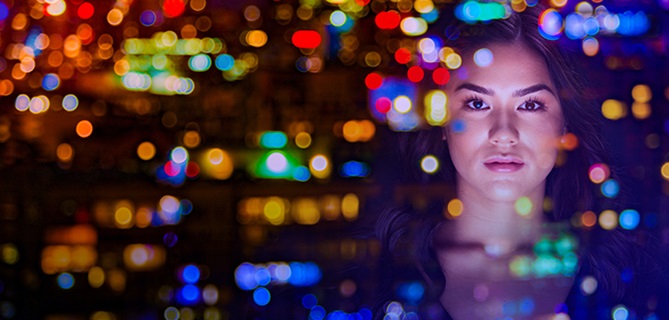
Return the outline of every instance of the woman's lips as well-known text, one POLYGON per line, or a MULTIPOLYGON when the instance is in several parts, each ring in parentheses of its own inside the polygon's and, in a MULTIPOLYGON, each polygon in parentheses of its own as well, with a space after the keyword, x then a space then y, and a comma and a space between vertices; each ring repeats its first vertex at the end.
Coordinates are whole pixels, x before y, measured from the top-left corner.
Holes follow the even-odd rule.
POLYGON ((484 163, 485 166, 490 170, 494 172, 505 173, 510 173, 515 172, 521 169, 524 165, 523 163, 517 163, 513 162, 507 163, 495 162, 491 162, 489 163, 484 163))

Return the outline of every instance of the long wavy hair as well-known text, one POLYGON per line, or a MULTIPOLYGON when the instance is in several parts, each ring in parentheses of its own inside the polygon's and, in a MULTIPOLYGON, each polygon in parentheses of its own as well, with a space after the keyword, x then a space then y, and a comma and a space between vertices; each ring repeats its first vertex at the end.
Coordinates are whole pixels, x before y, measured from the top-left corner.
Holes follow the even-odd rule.
MULTIPOLYGON (((546 196, 552 200, 552 209, 545 212, 547 219, 554 221, 562 221, 570 219, 579 212, 590 210, 597 212, 604 209, 620 210, 623 202, 624 190, 617 199, 608 199, 598 194, 597 186, 589 180, 588 172, 591 165, 598 163, 608 164, 611 170, 610 179, 617 179, 616 167, 609 162, 609 155, 602 132, 603 119, 596 102, 588 93, 589 86, 571 55, 564 51, 558 41, 547 40, 540 34, 538 22, 544 7, 529 7, 523 12, 512 12, 508 18, 483 23, 471 24, 462 23, 448 28, 446 44, 461 54, 470 54, 475 50, 494 43, 511 43, 525 45, 545 60, 551 79, 557 90, 567 130, 578 138, 578 146, 572 150, 560 150, 560 157, 566 157, 566 161, 552 169, 546 180, 546 196)), ((434 258, 432 247, 432 235, 437 223, 443 219, 442 211, 437 209, 429 214, 418 213, 410 207, 384 208, 378 218, 375 231, 384 249, 383 264, 390 266, 399 255, 395 253, 402 243, 402 255, 406 253, 408 243, 417 267, 428 283, 439 288, 431 290, 437 295, 443 287, 443 276, 434 258)), ((639 262, 647 260, 627 236, 620 230, 604 230, 596 226, 590 229, 575 229, 581 244, 579 249, 581 272, 591 273, 608 292, 611 301, 623 301, 630 288, 621 278, 622 271, 629 268, 634 269, 639 262)), ((403 168, 407 168, 401 180, 420 183, 445 182, 455 185, 455 170, 446 143, 442 138, 443 128, 432 127, 409 133, 397 133, 398 145, 397 152, 401 155, 403 168), (429 175, 422 172, 417 165, 422 157, 429 154, 437 155, 443 165, 439 175, 429 175)), ((390 296, 391 281, 385 281, 381 287, 380 301, 390 296)), ((398 271, 388 267, 384 276, 391 277, 398 271)))

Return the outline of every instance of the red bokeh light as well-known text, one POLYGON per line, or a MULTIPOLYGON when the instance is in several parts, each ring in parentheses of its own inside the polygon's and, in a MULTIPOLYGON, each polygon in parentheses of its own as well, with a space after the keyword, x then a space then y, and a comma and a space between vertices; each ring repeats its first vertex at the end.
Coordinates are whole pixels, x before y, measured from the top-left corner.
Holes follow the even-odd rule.
POLYGON ((81 19, 88 19, 92 17, 94 13, 94 7, 91 3, 85 2, 78 7, 77 14, 81 19))
POLYGON ((445 85, 450 79, 450 75, 449 71, 445 68, 438 68, 433 71, 433 73, 432 77, 434 82, 439 85, 445 85))
POLYGON ((399 26, 401 18, 400 14, 397 11, 391 10, 392 11, 382 12, 376 15, 375 20, 376 25, 381 29, 393 29, 399 26))
POLYGON ((415 82, 420 82, 424 77, 424 73, 423 69, 418 66, 413 66, 411 67, 410 67, 407 73, 407 76, 410 81, 415 82))
POLYGON ((171 18, 177 17, 183 14, 185 10, 186 5, 186 1, 184 0, 164 0, 163 7, 163 11, 166 17, 171 18))
POLYGON ((294 33, 291 40, 294 46, 305 49, 311 49, 315 48, 319 46, 321 42, 321 35, 317 32, 313 30, 299 30, 294 33))
POLYGON ((356 3, 361 6, 365 6, 365 5, 369 4, 370 0, 355 0, 356 3))
POLYGON ((412 57, 411 53, 408 49, 404 48, 400 48, 395 52, 394 56, 396 61, 401 64, 405 64, 410 62, 412 57))
POLYGON ((192 178, 196 177, 198 176, 200 172, 200 168, 198 164, 195 162, 190 161, 188 164, 185 171, 187 177, 192 178))
POLYGON ((389 99, 385 97, 381 97, 376 101, 375 106, 376 110, 379 112, 383 113, 387 113, 391 109, 392 105, 392 101, 389 99))
POLYGON ((383 77, 377 73, 373 72, 373 73, 368 74, 365 79, 365 84, 369 90, 375 90, 379 88, 383 83, 383 77))
POLYGON ((164 170, 167 175, 171 177, 174 177, 179 174, 181 170, 178 165, 174 165, 172 161, 168 161, 164 166, 164 170))

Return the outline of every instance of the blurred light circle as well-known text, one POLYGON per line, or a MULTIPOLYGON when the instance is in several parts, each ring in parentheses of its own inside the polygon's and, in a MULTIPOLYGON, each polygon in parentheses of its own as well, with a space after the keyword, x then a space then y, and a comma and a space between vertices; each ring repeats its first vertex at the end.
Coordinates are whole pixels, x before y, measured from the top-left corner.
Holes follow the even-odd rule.
POLYGON ((188 152, 185 148, 181 147, 177 147, 172 150, 172 151, 170 156, 172 161, 173 161, 178 164, 181 164, 187 161, 188 157, 188 152))
POLYGON ((71 111, 69 112, 76 110, 79 104, 79 101, 77 97, 73 94, 68 94, 63 98, 62 103, 62 107, 67 111, 71 111))
POLYGON ((75 280, 72 274, 66 272, 58 275, 57 280, 58 286, 63 289, 71 289, 74 285, 75 280))
POLYGON ((598 284, 597 280, 592 276, 585 276, 581 282, 580 288, 582 293, 586 296, 593 294, 597 288, 598 284))
POLYGON ((493 55, 491 51, 489 49, 485 48, 481 48, 474 53, 474 61, 478 66, 482 67, 486 67, 493 63, 493 55))
POLYGON ((255 290, 253 294, 253 298, 255 303, 260 306, 264 306, 268 304, 271 300, 271 296, 270 291, 263 287, 260 287, 255 290))
POLYGON ((420 164, 423 171, 431 174, 437 171, 439 167, 439 162, 435 156, 431 155, 426 155, 428 156, 423 157, 420 164))
POLYGON ((215 60, 215 64, 216 68, 222 71, 227 71, 232 69, 234 65, 234 59, 231 55, 227 54, 222 54, 218 56, 217 56, 215 60))
POLYGON ((52 91, 58 88, 60 84, 60 79, 57 74, 51 73, 44 75, 42 82, 42 88, 48 91, 52 91))
POLYGON ((157 19, 157 18, 156 14, 152 11, 150 10, 146 10, 141 13, 140 18, 140 23, 145 26, 151 26, 155 24, 157 19))
POLYGON ((621 227, 628 230, 632 230, 636 228, 639 224, 640 220, 640 216, 638 212, 638 211, 631 209, 626 209, 621 212, 619 218, 619 223, 621 227))
POLYGON ((618 183, 614 180, 610 179, 606 181, 601 185, 601 191, 603 195, 609 198, 613 198, 617 196, 620 188, 618 183))
POLYGON ((200 271, 198 267, 194 265, 187 265, 183 270, 182 275, 183 279, 186 283, 193 284, 197 282, 200 278, 200 271))
POLYGON ((337 27, 343 26, 346 22, 347 18, 345 13, 339 10, 334 10, 331 14, 329 19, 331 24, 337 27))
POLYGON ((90 121, 86 120, 83 120, 78 123, 76 127, 76 134, 82 138, 86 138, 90 136, 92 134, 93 130, 93 126, 90 121))
POLYGON ((15 108, 19 111, 25 111, 29 109, 30 105, 30 100, 31 100, 28 96, 24 94, 19 94, 21 95, 18 95, 15 101, 15 108))
POLYGON ((271 171, 276 173, 281 172, 282 172, 287 169, 288 165, 288 162, 286 156, 281 153, 277 152, 273 152, 268 156, 267 161, 267 168, 271 171))

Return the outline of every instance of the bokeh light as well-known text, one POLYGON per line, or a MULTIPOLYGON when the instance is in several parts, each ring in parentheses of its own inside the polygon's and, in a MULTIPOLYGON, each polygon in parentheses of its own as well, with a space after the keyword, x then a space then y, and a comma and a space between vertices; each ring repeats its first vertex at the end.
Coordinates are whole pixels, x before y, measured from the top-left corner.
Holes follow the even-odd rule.
POLYGON ((437 158, 432 155, 428 155, 423 157, 420 163, 421 169, 425 172, 431 174, 436 172, 439 168, 439 162, 437 158))
POLYGON ((93 126, 90 121, 86 120, 81 120, 76 126, 76 132, 79 137, 84 138, 88 138, 93 132, 93 126))

